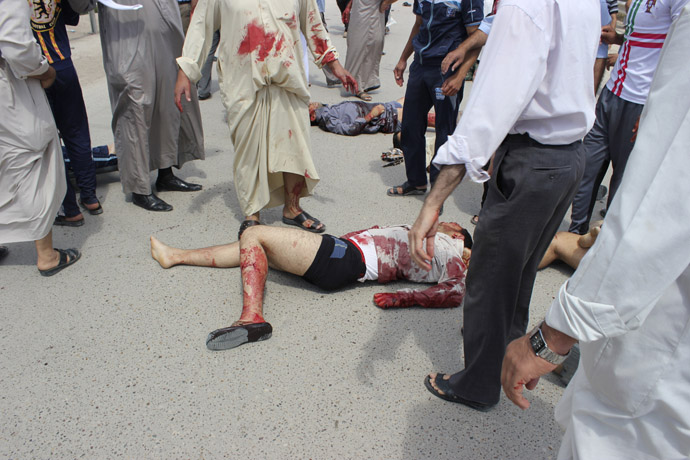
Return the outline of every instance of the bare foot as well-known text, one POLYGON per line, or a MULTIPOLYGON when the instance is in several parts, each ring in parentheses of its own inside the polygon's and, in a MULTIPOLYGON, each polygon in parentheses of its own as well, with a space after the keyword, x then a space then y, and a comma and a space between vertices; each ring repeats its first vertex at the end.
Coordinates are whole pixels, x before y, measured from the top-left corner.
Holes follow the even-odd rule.
MULTIPOLYGON (((436 383, 436 379, 438 375, 438 373, 432 373, 430 374, 429 375, 430 383, 435 390, 439 393, 443 395, 446 394, 441 390, 439 389, 436 383)), ((449 374, 445 374, 443 379, 445 380, 449 380, 451 375, 449 374)))
POLYGON ((164 244, 155 238, 156 237, 150 236, 151 248, 151 253, 152 257, 160 264, 162 268, 166 269, 176 265, 171 256, 172 248, 164 244))
POLYGON ((581 248, 586 249, 591 248, 595 242, 601 230, 601 227, 592 227, 587 234, 581 236, 578 240, 578 244, 581 248))

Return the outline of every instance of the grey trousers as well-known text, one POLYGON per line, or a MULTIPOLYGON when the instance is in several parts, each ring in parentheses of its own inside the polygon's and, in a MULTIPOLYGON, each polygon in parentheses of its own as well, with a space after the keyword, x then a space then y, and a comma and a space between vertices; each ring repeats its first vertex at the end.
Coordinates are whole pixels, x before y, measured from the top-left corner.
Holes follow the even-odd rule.
POLYGON ((581 142, 560 146, 547 146, 532 140, 526 135, 509 135, 497 150, 494 162, 494 173, 490 179, 488 193, 475 231, 471 265, 466 282, 467 289, 463 312, 465 369, 450 377, 450 386, 459 395, 468 400, 488 406, 494 405, 499 401, 501 368, 506 346, 509 341, 525 334, 529 318, 529 305, 538 265, 564 217, 570 204, 584 169, 584 149, 581 142))
POLYGON ((581 234, 586 234, 589 230, 589 226, 599 187, 611 162, 613 171, 609 186, 608 208, 621 182, 627 161, 634 146, 634 135, 633 131, 644 106, 639 104, 626 101, 613 94, 608 88, 604 88, 597 103, 595 124, 584 140, 586 155, 586 162, 585 171, 572 205, 570 232, 581 234))
POLYGON ((211 92, 212 69, 213 67, 214 58, 220 39, 220 30, 216 30, 213 36, 210 50, 206 60, 201 70, 202 77, 197 84, 198 94, 200 98, 204 99, 210 96, 211 92))

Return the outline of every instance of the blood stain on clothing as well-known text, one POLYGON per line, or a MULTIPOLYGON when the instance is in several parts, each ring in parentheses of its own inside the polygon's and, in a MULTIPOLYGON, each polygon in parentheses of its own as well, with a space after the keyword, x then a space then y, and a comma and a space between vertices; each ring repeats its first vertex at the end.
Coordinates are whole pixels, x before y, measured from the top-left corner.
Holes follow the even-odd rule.
POLYGON ((262 26, 255 20, 251 23, 247 25, 245 35, 241 42, 238 50, 238 54, 245 55, 255 51, 258 53, 258 60, 263 61, 274 47, 276 40, 276 34, 274 33, 266 32, 262 26))
POLYGON ((289 134, 289 138, 293 138, 292 137, 293 134, 291 129, 290 128, 288 132, 289 134))
POLYGON ((294 29, 298 26, 297 25, 296 15, 293 13, 292 17, 287 20, 286 23, 289 28, 294 29))
POLYGON ((323 55, 328 49, 329 48, 328 43, 326 40, 316 35, 312 35, 312 40, 314 44, 316 52, 316 54, 321 55, 323 55))
POLYGON ((307 178, 311 178, 311 177, 306 169, 305 169, 304 173, 304 177, 307 178))

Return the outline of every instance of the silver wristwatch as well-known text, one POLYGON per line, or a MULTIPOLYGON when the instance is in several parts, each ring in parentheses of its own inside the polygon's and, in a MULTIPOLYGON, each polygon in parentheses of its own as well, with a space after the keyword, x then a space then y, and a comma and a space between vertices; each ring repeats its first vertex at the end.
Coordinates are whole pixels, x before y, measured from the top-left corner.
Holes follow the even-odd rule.
POLYGON ((536 355, 555 365, 559 365, 567 358, 568 354, 564 355, 557 354, 553 350, 549 349, 544 337, 541 329, 542 323, 534 329, 529 338, 531 346, 536 355))

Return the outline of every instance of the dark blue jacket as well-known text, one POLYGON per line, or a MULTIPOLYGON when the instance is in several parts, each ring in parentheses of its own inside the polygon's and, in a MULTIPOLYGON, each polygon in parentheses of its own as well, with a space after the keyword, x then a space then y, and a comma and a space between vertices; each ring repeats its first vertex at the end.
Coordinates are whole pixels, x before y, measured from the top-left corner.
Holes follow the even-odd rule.
POLYGON ((419 32, 413 39, 413 45, 415 53, 415 60, 422 65, 439 65, 447 53, 458 47, 461 42, 468 37, 466 27, 479 25, 484 17, 483 11, 484 0, 414 0, 413 12, 422 17, 422 23, 419 32))

